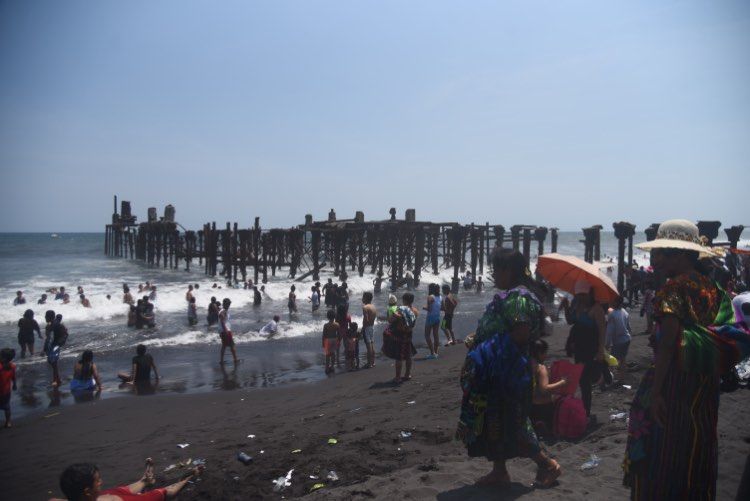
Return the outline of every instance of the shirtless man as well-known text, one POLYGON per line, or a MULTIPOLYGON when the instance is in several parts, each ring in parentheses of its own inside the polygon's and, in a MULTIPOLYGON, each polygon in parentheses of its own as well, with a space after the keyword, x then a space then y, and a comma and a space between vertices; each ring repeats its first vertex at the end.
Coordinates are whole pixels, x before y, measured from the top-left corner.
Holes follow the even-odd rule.
POLYGON ((377 314, 376 308, 371 304, 373 299, 373 294, 369 291, 364 293, 362 297, 363 309, 363 326, 362 331, 363 339, 367 352, 367 363, 366 367, 375 367, 374 331, 374 324, 377 314))
POLYGON ((446 346, 456 344, 455 336, 453 331, 452 324, 454 312, 457 306, 458 301, 452 293, 449 285, 443 285, 442 290, 444 295, 444 299, 442 303, 442 308, 445 312, 442 324, 442 329, 447 338, 447 342, 446 346))
POLYGON ((188 303, 192 302, 191 301, 191 298, 193 298, 193 292, 194 288, 192 284, 191 283, 188 287, 188 291, 186 293, 185 298, 188 303))

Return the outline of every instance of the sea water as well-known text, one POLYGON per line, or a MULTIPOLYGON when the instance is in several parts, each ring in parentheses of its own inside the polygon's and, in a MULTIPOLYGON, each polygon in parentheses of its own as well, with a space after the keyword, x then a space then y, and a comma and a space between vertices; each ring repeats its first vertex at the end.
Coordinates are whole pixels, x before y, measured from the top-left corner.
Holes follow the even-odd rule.
MULTIPOLYGON (((68 389, 74 363, 85 349, 92 350, 104 385, 100 399, 132 394, 131 386, 120 385, 116 375, 119 370, 129 372, 137 344, 145 344, 155 360, 161 376, 156 392, 176 393, 270 386, 283 383, 310 381, 324 377, 321 335, 326 313, 325 305, 313 314, 309 300, 312 278, 299 283, 288 277, 288 268, 278 269, 276 277, 269 277, 261 307, 252 306, 252 290, 228 287, 220 277, 206 277, 195 259, 191 271, 166 269, 152 268, 133 260, 105 257, 104 252, 104 234, 75 234, 0 234, 0 347, 13 347, 20 354, 17 338, 17 323, 26 309, 32 309, 44 334, 44 313, 50 309, 62 315, 70 335, 60 359, 60 369, 64 384, 60 391, 51 391, 51 370, 39 353, 44 343, 37 338, 34 355, 16 359, 19 391, 13 395, 12 406, 16 415, 75 402, 68 389), (235 369, 228 350, 226 365, 219 365, 220 340, 216 327, 206 326, 206 308, 212 296, 220 300, 231 299, 231 321, 240 362, 235 369), (148 281, 157 286, 155 305, 156 328, 135 330, 126 326, 129 306, 122 303, 122 285, 128 284, 134 299, 138 298, 138 285, 148 281), (188 284, 198 284, 199 288, 193 292, 198 308, 199 324, 192 327, 188 326, 186 294, 188 284), (69 304, 62 304, 49 293, 46 306, 35 303, 48 288, 64 286, 72 299, 69 304), (269 339, 257 333, 275 314, 281 317, 278 335, 269 339), (297 285, 298 314, 288 315, 287 298, 291 284, 297 285), (82 286, 92 308, 83 308, 76 292, 78 286, 82 286), (27 301, 26 305, 12 306, 17 289, 23 291, 27 301)), ((482 293, 460 291, 456 324, 473 325, 492 296, 489 267, 485 265, 486 290, 482 293)), ((372 289, 373 275, 359 276, 349 268, 350 311, 353 321, 361 323, 361 294, 372 289)), ((423 271, 419 289, 415 291, 417 309, 425 305, 427 283, 449 284, 454 270, 442 268, 438 275, 423 271)), ((582 234, 574 232, 560 232, 557 251, 564 254, 583 255, 582 234)), ((602 261, 617 255, 617 241, 612 233, 603 232, 601 243, 602 261)), ((424 348, 423 315, 415 328, 415 344, 424 348)), ((384 313, 388 295, 385 290, 373 300, 379 312, 384 313)), ((383 322, 376 326, 375 349, 380 347, 383 322)), ((330 272, 322 271, 319 281, 338 280, 330 272)), ((646 265, 647 256, 636 250, 635 260, 646 265)), ((455 332, 462 339, 468 332, 455 332)), ((364 357, 364 346, 360 344, 360 354, 364 357)), ((637 234, 636 242, 644 240, 637 234)))

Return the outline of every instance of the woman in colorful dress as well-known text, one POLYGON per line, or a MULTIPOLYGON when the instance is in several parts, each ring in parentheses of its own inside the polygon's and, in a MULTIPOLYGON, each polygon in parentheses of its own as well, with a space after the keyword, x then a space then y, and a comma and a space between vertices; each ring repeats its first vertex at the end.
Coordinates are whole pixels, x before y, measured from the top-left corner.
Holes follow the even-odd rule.
POLYGON ((471 457, 484 456, 493 463, 493 469, 488 475, 478 480, 478 485, 506 487, 511 484, 505 462, 515 457, 530 457, 538 464, 536 484, 542 487, 550 487, 562 472, 560 465, 543 452, 529 418, 534 385, 531 359, 529 353, 530 343, 541 336, 544 325, 543 305, 528 286, 533 282, 524 256, 517 251, 498 249, 492 255, 494 281, 498 292, 479 321, 477 331, 465 340, 468 352, 461 376, 461 383, 464 394, 456 437, 464 442, 471 457))
POLYGON ((657 293, 654 303, 654 318, 656 322, 655 363, 644 376, 631 407, 624 472, 624 484, 630 487, 632 500, 710 500, 716 498, 717 463, 718 457, 717 425, 719 398, 719 375, 747 355, 750 341, 747 331, 735 328, 730 301, 727 295, 699 270, 699 258, 711 256, 711 251, 701 243, 696 225, 686 220, 671 220, 660 224, 656 240, 638 246, 650 250, 652 265, 669 280, 657 293))

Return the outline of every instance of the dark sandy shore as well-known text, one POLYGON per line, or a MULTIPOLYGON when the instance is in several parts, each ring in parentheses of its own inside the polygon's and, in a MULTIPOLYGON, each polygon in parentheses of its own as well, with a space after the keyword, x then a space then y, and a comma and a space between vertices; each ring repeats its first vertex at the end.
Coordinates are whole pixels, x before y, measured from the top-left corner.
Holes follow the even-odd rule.
MULTIPOLYGON (((450 500, 493 499, 627 499, 628 491, 621 486, 621 464, 626 436, 624 420, 609 422, 611 412, 626 410, 641 373, 650 359, 646 336, 637 335, 632 342, 630 361, 638 362, 640 369, 628 375, 632 390, 621 388, 594 393, 594 411, 599 421, 582 440, 549 442, 547 447, 565 469, 558 486, 544 491, 530 488, 535 471, 531 460, 515 459, 508 464, 514 483, 510 491, 502 493, 473 486, 474 480, 490 470, 486 460, 468 460, 460 443, 452 440, 461 395, 457 381, 465 350, 461 345, 444 350, 439 361, 416 361, 413 380, 397 387, 389 383, 394 371, 390 362, 382 358, 375 369, 339 374, 322 382, 285 387, 180 395, 118 398, 64 408, 18 420, 13 429, 0 431, 2 500, 46 499, 60 494, 57 477, 67 463, 92 460, 100 466, 106 487, 134 481, 141 474, 143 461, 149 455, 157 461, 158 485, 178 479, 181 470, 162 471, 169 465, 190 458, 206 459, 206 471, 202 479, 186 489, 180 499, 280 499, 307 495, 317 482, 327 485, 309 496, 314 499, 427 499, 450 500), (273 493, 273 480, 293 468, 291 486, 280 493, 273 493), (579 469, 593 452, 601 458, 601 466, 585 472, 579 469), (239 450, 254 456, 254 462, 246 467, 235 459, 239 450), (337 472, 338 482, 324 480, 330 470, 337 472), (399 438, 402 431, 412 433, 409 441, 399 438), (177 443, 190 443, 186 449, 177 448, 177 443), (338 442, 329 446, 330 437, 338 442)), ((746 389, 722 395, 719 423, 719 499, 734 499, 746 458, 750 450, 750 395, 746 389)), ((562 357, 567 328, 558 324, 549 339, 551 359, 562 357)), ((473 327, 472 320, 456 329, 463 334, 473 327)), ((644 327, 638 318, 631 319, 636 332, 644 327)))

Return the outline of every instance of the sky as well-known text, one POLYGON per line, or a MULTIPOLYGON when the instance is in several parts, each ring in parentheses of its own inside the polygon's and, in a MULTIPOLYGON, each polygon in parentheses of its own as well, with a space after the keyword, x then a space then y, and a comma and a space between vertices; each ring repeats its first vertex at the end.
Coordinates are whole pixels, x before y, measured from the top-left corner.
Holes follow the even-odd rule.
POLYGON ((0 231, 101 231, 111 217, 113 194, 129 201, 141 221, 149 206, 175 205, 178 222, 193 230, 210 221, 250 226, 257 215, 265 228, 302 224, 306 213, 323 220, 331 207, 344 219, 361 209, 368 219, 388 218, 388 208, 415 208, 419 220, 555 226, 567 230, 624 220, 643 227, 669 218, 706 219, 750 226, 747 203, 750 154, 750 3, 743 1, 388 1, 85 1, 0 0, 0 231))

